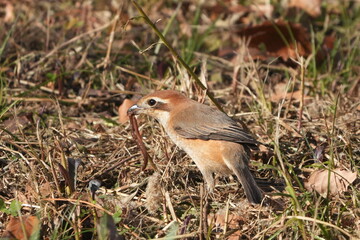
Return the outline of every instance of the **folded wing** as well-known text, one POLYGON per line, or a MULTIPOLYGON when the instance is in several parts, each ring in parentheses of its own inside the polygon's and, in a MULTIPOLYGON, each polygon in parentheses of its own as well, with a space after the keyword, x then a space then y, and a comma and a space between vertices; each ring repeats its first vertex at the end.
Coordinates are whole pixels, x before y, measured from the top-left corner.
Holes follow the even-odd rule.
POLYGON ((189 108, 185 108, 173 116, 178 121, 174 122, 174 130, 181 136, 188 139, 217 140, 233 142, 247 145, 253 149, 257 149, 258 142, 248 133, 233 120, 224 113, 209 106, 198 103, 189 108), (193 114, 196 112, 202 114, 193 114), (198 117, 200 116, 207 116, 205 117, 198 117))

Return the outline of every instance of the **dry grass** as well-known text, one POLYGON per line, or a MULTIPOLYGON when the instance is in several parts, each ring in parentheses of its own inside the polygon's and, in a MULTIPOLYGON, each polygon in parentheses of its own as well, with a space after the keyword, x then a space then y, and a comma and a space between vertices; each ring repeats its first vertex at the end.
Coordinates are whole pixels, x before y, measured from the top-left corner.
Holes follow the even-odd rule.
POLYGON ((281 60, 251 61, 247 49, 231 31, 232 27, 261 21, 263 17, 251 12, 236 22, 230 22, 239 13, 227 12, 218 16, 217 26, 211 16, 218 13, 211 7, 212 1, 199 7, 193 2, 176 3, 168 1, 139 2, 151 20, 162 30, 167 28, 166 39, 181 55, 209 89, 226 112, 235 119, 242 120, 258 140, 273 146, 273 150, 264 147, 252 155, 252 169, 269 196, 261 206, 252 206, 246 201, 243 191, 233 178, 218 177, 215 193, 204 197, 202 176, 190 158, 171 142, 156 121, 143 116, 138 118, 139 126, 145 145, 158 169, 157 173, 151 168, 141 171, 143 159, 131 135, 129 123, 118 124, 117 108, 125 98, 131 98, 160 89, 176 89, 195 99, 211 104, 204 91, 194 83, 189 73, 171 55, 164 45, 154 52, 159 43, 156 34, 140 17, 132 2, 98 1, 109 4, 62 1, 28 1, 10 2, 15 16, 1 23, 0 38, 4 47, 0 52, 0 204, 0 235, 4 232, 11 216, 34 215, 40 217, 40 238, 59 239, 105 239, 115 228, 120 239, 144 239, 168 237, 167 239, 321 239, 341 239, 360 238, 359 181, 355 181, 346 192, 335 197, 323 198, 304 189, 304 182, 313 170, 337 166, 360 173, 360 127, 359 74, 360 68, 359 5, 354 3, 341 5, 341 11, 336 11, 329 6, 316 21, 300 14, 292 19, 281 6, 276 13, 301 23, 310 21, 313 25, 313 45, 317 48, 328 31, 336 36, 334 46, 321 65, 314 60, 314 56, 296 58, 290 66, 281 60), (69 170, 69 158, 81 160, 74 187, 69 170), (93 199, 87 184, 94 179, 101 181, 102 187, 97 190, 93 199), (237 56, 230 61, 222 57, 218 50, 236 49, 237 56), (170 18, 178 6, 176 18, 170 18))

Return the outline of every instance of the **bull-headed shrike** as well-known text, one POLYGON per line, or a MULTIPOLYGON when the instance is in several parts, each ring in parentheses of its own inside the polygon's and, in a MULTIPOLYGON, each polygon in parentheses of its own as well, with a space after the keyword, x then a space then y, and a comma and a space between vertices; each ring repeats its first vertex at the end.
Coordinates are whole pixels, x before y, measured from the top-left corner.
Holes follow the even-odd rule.
POLYGON ((257 185, 248 167, 250 149, 257 149, 258 142, 248 133, 233 120, 224 113, 219 110, 192 100, 177 91, 166 90, 164 91, 157 91, 143 97, 134 105, 128 111, 129 114, 145 114, 155 118, 163 127, 173 142, 187 153, 194 161, 204 177, 207 184, 207 188, 212 191, 214 187, 214 180, 213 173, 219 173, 225 175, 235 174, 244 188, 247 199, 253 203, 261 203, 263 196, 262 192, 257 185))

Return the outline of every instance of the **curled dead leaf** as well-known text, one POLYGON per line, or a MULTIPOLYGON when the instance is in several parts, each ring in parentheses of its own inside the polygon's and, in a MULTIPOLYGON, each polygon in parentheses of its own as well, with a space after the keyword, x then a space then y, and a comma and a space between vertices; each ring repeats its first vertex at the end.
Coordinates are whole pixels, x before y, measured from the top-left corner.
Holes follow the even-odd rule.
POLYGON ((124 123, 126 123, 129 119, 128 115, 127 114, 128 109, 135 104, 135 102, 129 99, 125 99, 121 105, 119 106, 118 111, 119 118, 119 122, 123 124, 124 123))
POLYGON ((15 4, 10 1, 6 1, 0 1, 0 5, 1 9, 0 12, 2 13, 3 17, 3 21, 7 23, 12 22, 13 22, 15 18, 14 5, 15 4))
POLYGON ((12 133, 19 131, 19 129, 23 129, 29 126, 34 123, 33 118, 33 113, 29 112, 30 113, 22 113, 13 117, 10 118, 4 121, 3 124, 6 130, 12 133))
POLYGON ((294 7, 299 8, 303 10, 313 17, 317 17, 321 15, 321 6, 322 0, 289 0, 288 5, 288 7, 294 7))
MULTIPOLYGON (((299 90, 298 90, 291 92, 288 91, 288 88, 286 83, 280 83, 282 82, 278 83, 274 86, 273 92, 270 96, 270 100, 273 102, 278 102, 283 99, 290 100, 294 100, 298 102, 301 101, 302 96, 302 92, 299 90)), ((304 92, 304 98, 305 104, 310 100, 313 98, 309 96, 307 96, 304 92)))
POLYGON ((242 235, 241 226, 246 220, 245 217, 235 213, 231 213, 229 212, 227 217, 227 210, 225 209, 221 209, 215 214, 209 214, 207 220, 209 225, 213 224, 221 233, 227 225, 227 228, 231 229, 234 231, 229 235, 225 238, 231 240, 240 239, 242 235))
POLYGON ((6 231, 4 233, 2 237, 7 238, 13 238, 21 240, 24 239, 28 239, 34 234, 39 231, 39 223, 40 223, 39 219, 35 216, 22 216, 21 219, 16 217, 10 219, 10 220, 6 227, 6 231), (22 224, 24 228, 24 232, 22 226, 22 224))
POLYGON ((298 24, 290 23, 281 20, 276 22, 267 21, 259 25, 249 27, 238 31, 239 35, 247 40, 250 54, 254 58, 265 60, 270 57, 281 57, 285 62, 290 58, 296 59, 298 55, 306 57, 310 55, 312 52, 310 37, 306 29, 302 25, 298 24))
POLYGON ((356 172, 352 172, 347 170, 343 170, 339 168, 337 168, 329 171, 324 169, 320 170, 313 171, 305 184, 305 188, 310 191, 314 190, 319 193, 323 198, 327 197, 328 189, 329 187, 329 195, 333 196, 341 193, 347 190, 347 188, 351 183, 355 181, 357 174, 356 172), (329 176, 330 173, 330 178, 329 176))

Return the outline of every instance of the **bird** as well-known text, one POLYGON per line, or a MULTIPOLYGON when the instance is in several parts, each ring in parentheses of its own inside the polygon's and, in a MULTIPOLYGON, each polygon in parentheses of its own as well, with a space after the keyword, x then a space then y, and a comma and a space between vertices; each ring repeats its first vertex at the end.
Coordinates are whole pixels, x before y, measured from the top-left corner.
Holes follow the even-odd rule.
POLYGON ((162 125, 165 131, 170 138, 176 145, 187 153, 195 163, 204 177, 208 191, 212 192, 215 186, 213 173, 224 175, 230 175, 235 174, 243 187, 246 196, 249 202, 257 204, 261 203, 263 198, 263 194, 256 182, 248 166, 250 155, 250 149, 258 149, 259 142, 253 138, 251 134, 238 125, 235 121, 223 112, 215 108, 198 102, 187 97, 178 91, 170 90, 160 90, 149 94, 143 97, 135 104, 128 109, 128 114, 144 114, 154 118, 162 125))

